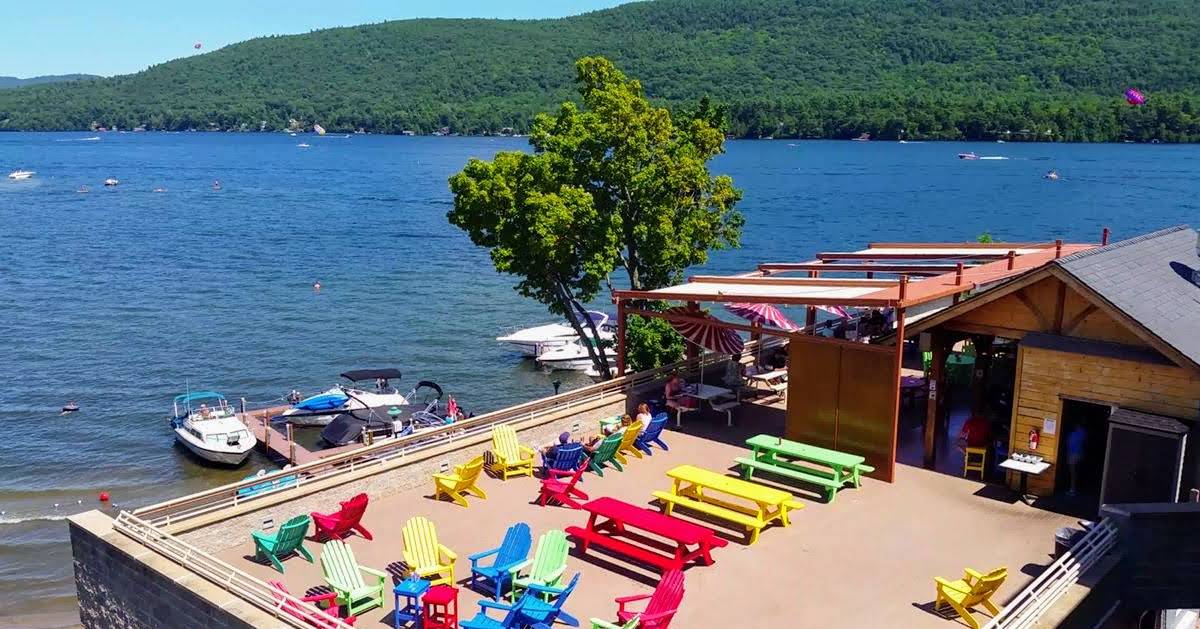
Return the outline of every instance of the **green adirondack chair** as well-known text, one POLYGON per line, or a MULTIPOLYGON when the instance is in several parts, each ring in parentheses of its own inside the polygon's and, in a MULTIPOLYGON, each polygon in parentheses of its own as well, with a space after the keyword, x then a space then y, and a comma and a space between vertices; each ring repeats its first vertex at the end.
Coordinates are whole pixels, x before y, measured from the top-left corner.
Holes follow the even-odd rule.
POLYGON ((534 557, 509 569, 512 574, 510 597, 512 601, 516 601, 520 592, 528 588, 531 583, 555 588, 562 578, 566 568, 566 562, 570 546, 566 533, 561 530, 553 529, 542 534, 539 538, 534 557))
POLYGON ((603 477, 603 469, 606 464, 611 464, 619 471, 623 471, 623 467, 620 462, 615 458, 623 438, 623 433, 617 432, 605 438, 596 448, 591 457, 590 464, 590 470, 603 477))
POLYGON ((357 615, 361 612, 377 607, 382 607, 384 603, 384 592, 388 576, 385 572, 358 565, 351 548, 341 540, 333 540, 325 543, 321 553, 321 563, 324 577, 329 586, 337 593, 337 604, 347 606, 347 615, 357 615))
POLYGON ((300 555, 310 563, 314 561, 313 557, 303 544, 311 520, 308 515, 301 515, 292 518, 283 524, 274 535, 256 531, 251 533, 256 549, 256 557, 259 561, 268 560, 281 573, 285 573, 281 560, 294 552, 300 555))

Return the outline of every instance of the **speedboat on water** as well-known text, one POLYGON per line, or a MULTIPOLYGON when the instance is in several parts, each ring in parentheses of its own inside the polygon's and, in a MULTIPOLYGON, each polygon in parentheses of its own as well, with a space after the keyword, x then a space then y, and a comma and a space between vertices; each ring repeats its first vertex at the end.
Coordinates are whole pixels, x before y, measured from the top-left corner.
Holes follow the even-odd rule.
POLYGON ((406 396, 407 403, 394 405, 352 409, 334 415, 322 431, 321 436, 324 441, 335 446, 353 443, 369 433, 373 436, 402 436, 418 433, 447 424, 448 411, 441 403, 443 389, 432 381, 420 381, 406 396))
POLYGON ((1043 176, 1046 180, 1056 181, 1060 179, 1059 173, 1056 170, 1052 169, 1043 176))
POLYGON ((396 388, 390 385, 391 380, 399 381, 403 375, 399 370, 392 368, 383 369, 365 369, 348 371, 339 375, 349 381, 349 385, 339 384, 321 393, 301 400, 279 417, 298 426, 324 426, 329 424, 336 415, 356 410, 408 405, 408 399, 396 388), (374 388, 358 386, 362 382, 374 382, 374 388))
POLYGON ((973 152, 965 152, 963 153, 959 153, 957 157, 961 160, 978 160, 979 156, 973 152))
POLYGON ((25 180, 30 178, 35 174, 35 171, 23 170, 14 170, 7 176, 11 179, 20 181, 21 180, 25 180))
POLYGON ((108 178, 103 181, 105 186, 113 187, 119 185, 119 180, 115 178, 108 178))
POLYGON ((173 414, 170 422, 178 442, 200 458, 215 463, 233 466, 239 466, 246 460, 257 441, 247 427, 238 419, 235 411, 220 393, 209 391, 201 391, 176 396, 173 401, 173 414))
POLYGON ((535 359, 540 366, 546 369, 556 370, 585 371, 594 365, 585 345, 579 342, 572 342, 543 352, 535 359))
MULTIPOLYGON (((527 328, 511 330, 506 334, 495 339, 499 342, 508 344, 520 349, 523 354, 530 357, 538 357, 541 353, 578 341, 579 336, 568 323, 556 322, 527 328)), ((600 339, 604 341, 613 341, 614 331, 609 322, 609 314, 597 311, 587 311, 588 316, 594 324, 600 339)), ((589 333, 589 328, 584 325, 585 333, 589 333)))

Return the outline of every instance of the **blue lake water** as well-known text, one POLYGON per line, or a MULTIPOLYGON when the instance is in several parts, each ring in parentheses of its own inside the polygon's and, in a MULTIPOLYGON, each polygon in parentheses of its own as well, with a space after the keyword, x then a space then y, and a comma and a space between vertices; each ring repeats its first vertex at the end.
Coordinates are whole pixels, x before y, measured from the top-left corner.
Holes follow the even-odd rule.
MULTIPOLYGON (((187 388, 210 388, 255 402, 327 386, 349 367, 397 366, 407 381, 435 379, 469 409, 483 411, 551 393, 554 378, 574 387, 583 381, 572 374, 545 375, 493 340, 504 327, 548 321, 544 307, 515 295, 511 279, 494 273, 487 255, 444 219, 452 204, 445 180, 471 158, 526 147, 522 139, 178 134, 89 134, 0 134, 0 175, 22 167, 38 173, 23 183, 0 178, 0 389, 0 599, 28 601, 4 614, 70 609, 74 593, 64 516, 97 506, 96 492, 107 489, 119 507, 133 507, 234 480, 267 463, 256 457, 243 471, 214 470, 199 465, 174 446, 165 421, 171 397, 187 388), (58 409, 73 398, 84 410, 59 418, 58 409), (108 176, 121 180, 114 189, 101 185, 108 176)), ((1200 148, 1193 146, 811 142, 732 142, 713 170, 730 174, 745 192, 743 249, 715 253, 705 272, 749 271, 759 261, 803 261, 819 250, 857 248, 872 240, 971 240, 986 230, 998 239, 1096 241, 1105 225, 1119 238, 1197 219, 1200 194, 1200 148), (962 162, 955 154, 970 150, 995 159, 962 162), (1064 176, 1055 183, 1041 177, 1052 167, 1064 176)))

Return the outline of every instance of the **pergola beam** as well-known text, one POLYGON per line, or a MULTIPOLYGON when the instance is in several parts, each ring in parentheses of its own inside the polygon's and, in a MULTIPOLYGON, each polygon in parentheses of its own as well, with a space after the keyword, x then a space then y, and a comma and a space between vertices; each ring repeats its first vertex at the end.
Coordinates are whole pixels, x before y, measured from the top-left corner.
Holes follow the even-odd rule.
POLYGON ((1003 250, 982 250, 977 253, 965 253, 953 254, 924 251, 915 251, 911 253, 883 253, 866 251, 858 252, 823 252, 816 254, 817 259, 830 261, 845 260, 863 260, 867 261, 886 260, 945 260, 949 259, 960 260, 992 260, 1006 257, 1010 251, 1015 250, 1011 247, 1007 247, 1003 250))
POLYGON ((783 272, 797 272, 812 271, 884 273, 936 276, 956 270, 956 264, 872 264, 868 263, 852 264, 845 264, 821 262, 805 262, 803 263, 764 263, 758 265, 758 271, 767 274, 783 272))
POLYGON ((944 248, 967 249, 980 249, 985 250, 990 249, 1006 251, 1010 249, 1045 249, 1055 247, 1055 241, 1048 242, 1028 242, 1024 243, 1004 242, 981 243, 977 242, 942 243, 887 242, 874 242, 868 243, 868 249, 890 248, 895 249, 923 249, 944 248))
POLYGON ((689 282, 699 283, 780 286, 817 286, 829 288, 871 287, 884 288, 898 285, 900 280, 882 279, 840 278, 786 278, 764 277, 730 276, 694 276, 689 278, 689 282))
POLYGON ((715 303, 725 303, 730 302, 825 306, 866 307, 889 307, 897 304, 899 300, 892 298, 840 297, 836 298, 822 297, 793 297, 773 295, 745 294, 732 293, 726 294, 685 293, 679 292, 664 293, 653 291, 617 290, 613 292, 613 299, 635 299, 655 301, 689 301, 715 303))

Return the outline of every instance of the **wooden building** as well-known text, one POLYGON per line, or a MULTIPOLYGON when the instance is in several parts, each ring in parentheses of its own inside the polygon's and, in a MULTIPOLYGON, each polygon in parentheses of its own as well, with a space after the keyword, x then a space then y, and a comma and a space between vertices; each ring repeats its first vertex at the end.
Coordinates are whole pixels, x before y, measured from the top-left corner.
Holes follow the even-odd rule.
MULTIPOLYGON (((904 328, 903 336, 920 341, 934 353, 925 429, 925 459, 931 464, 936 443, 958 436, 946 434, 944 394, 947 384, 942 364, 951 345, 969 338, 980 353, 973 373, 976 384, 988 374, 988 356, 994 346, 1015 347, 1015 372, 1012 377, 1008 453, 1033 453, 1051 464, 1048 470, 1028 478, 1029 492, 1043 497, 1063 490, 1067 483, 1067 434, 1076 429, 1084 430, 1092 465, 1104 464, 1090 481, 1101 502, 1140 502, 1138 491, 1173 502, 1191 488, 1200 487, 1200 459, 1195 434, 1200 415, 1200 241, 1195 229, 1176 227, 1059 258, 963 300, 904 328)), ((1009 483, 1016 486, 1017 474, 1009 473, 1009 483)))

